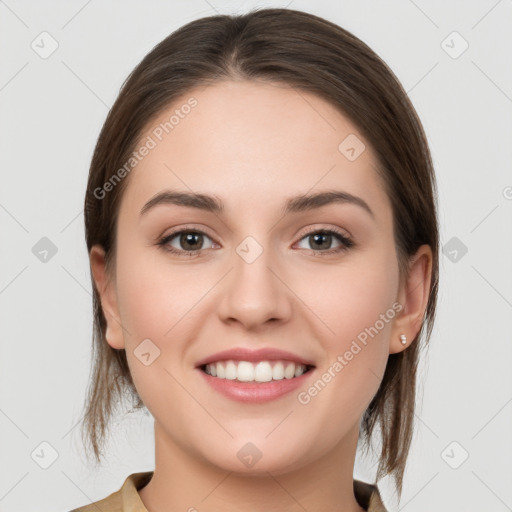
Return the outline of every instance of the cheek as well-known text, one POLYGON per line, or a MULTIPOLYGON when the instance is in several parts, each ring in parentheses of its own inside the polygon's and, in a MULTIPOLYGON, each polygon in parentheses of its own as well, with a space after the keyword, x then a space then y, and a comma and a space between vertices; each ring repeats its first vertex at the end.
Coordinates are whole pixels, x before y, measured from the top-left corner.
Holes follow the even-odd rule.
POLYGON ((389 353, 389 339, 396 312, 393 307, 398 289, 398 266, 391 249, 379 252, 375 251, 346 261, 339 265, 317 271, 313 277, 296 289, 298 294, 308 306, 306 313, 312 319, 309 324, 317 326, 316 337, 323 346, 326 357, 322 363, 321 376, 325 374, 323 381, 329 381, 330 392, 323 394, 326 408, 331 403, 336 403, 339 411, 346 411, 352 408, 364 407, 358 413, 364 411, 365 406, 377 390, 387 362, 389 353), (359 399, 353 400, 356 395, 359 399))
POLYGON ((124 330, 125 347, 132 377, 139 393, 149 409, 158 396, 163 397, 176 385, 171 376, 181 372, 191 362, 187 355, 188 346, 201 324, 201 318, 204 314, 204 296, 219 278, 215 275, 209 279, 204 271, 199 278, 198 266, 192 265, 184 265, 169 263, 165 256, 152 248, 142 247, 137 250, 135 242, 130 245, 135 248, 129 251, 125 248, 131 244, 125 243, 124 251, 119 251, 119 258, 117 262, 118 292, 118 306, 124 330), (154 361, 148 365, 143 364, 149 360, 154 361))
MULTIPOLYGON (((327 278, 314 281, 322 286, 321 301, 317 300, 312 310, 323 321, 316 323, 322 325, 316 334, 317 338, 323 346, 326 356, 318 370, 317 379, 307 388, 300 390, 299 402, 305 406, 305 410, 316 410, 315 414, 307 420, 316 423, 316 428, 323 430, 326 443, 340 435, 344 427, 355 423, 362 415, 377 391, 386 367, 389 353, 389 333, 396 314, 392 306, 398 281, 392 267, 383 272, 385 265, 375 264, 358 273, 341 268, 336 276, 334 272, 327 278)), ((306 294, 309 288, 305 287, 302 293, 306 294)), ((312 300, 315 294, 309 294, 312 300)))
MULTIPOLYGON (((161 263, 165 260, 161 257, 155 257, 147 248, 143 250, 123 251, 117 263, 118 287, 117 285, 119 311, 124 330, 125 349, 131 376, 137 390, 145 405, 154 417, 159 417, 161 413, 167 409, 169 397, 181 397, 183 393, 173 376, 178 375, 178 367, 182 364, 186 347, 186 331, 191 329, 194 310, 193 306, 204 293, 204 287, 200 290, 197 282, 186 278, 179 268, 174 269, 161 263)), ((166 418, 166 422, 173 425, 177 432, 181 423, 174 424, 172 418, 166 418)))
POLYGON ((365 255, 351 257, 338 265, 324 266, 319 265, 317 269, 309 272, 310 278, 306 280, 296 280, 294 290, 310 310, 312 318, 316 317, 318 323, 324 326, 322 338, 342 348, 347 340, 354 338, 378 322, 377 328, 384 334, 388 332, 391 324, 390 319, 394 318, 394 311, 392 307, 398 292, 398 266, 396 261, 382 252, 380 256, 372 256, 369 252, 365 255), (387 322, 379 321, 385 313, 387 322))
POLYGON ((207 289, 207 285, 201 280, 197 278, 197 268, 192 265, 178 265, 167 262, 164 256, 155 248, 146 248, 130 251, 124 251, 118 262, 118 303, 121 316, 125 322, 131 344, 140 342, 139 338, 150 338, 158 345, 163 345, 164 340, 170 338, 181 325, 181 321, 194 314, 193 307, 200 299, 207 289))

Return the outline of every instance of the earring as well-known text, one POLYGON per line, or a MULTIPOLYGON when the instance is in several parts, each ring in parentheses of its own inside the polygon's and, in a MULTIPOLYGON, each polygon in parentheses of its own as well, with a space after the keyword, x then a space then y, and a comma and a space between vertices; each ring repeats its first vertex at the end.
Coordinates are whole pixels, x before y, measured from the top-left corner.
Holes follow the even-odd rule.
POLYGON ((405 334, 401 334, 400 337, 401 342, 403 345, 407 344, 407 338, 405 334))

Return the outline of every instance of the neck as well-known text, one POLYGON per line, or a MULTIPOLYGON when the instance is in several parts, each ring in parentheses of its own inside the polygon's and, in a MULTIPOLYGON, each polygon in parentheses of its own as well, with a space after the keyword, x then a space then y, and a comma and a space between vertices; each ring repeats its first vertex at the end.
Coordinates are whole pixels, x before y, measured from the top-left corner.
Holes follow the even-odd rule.
POLYGON ((363 510, 356 501, 353 489, 353 469, 357 444, 358 430, 357 426, 333 449, 318 459, 291 471, 265 471, 251 475, 223 470, 185 450, 173 441, 155 421, 155 469, 151 481, 138 493, 148 512, 167 510, 178 510, 194 512, 267 512, 275 510, 286 510, 292 512, 333 512, 359 512, 363 510))

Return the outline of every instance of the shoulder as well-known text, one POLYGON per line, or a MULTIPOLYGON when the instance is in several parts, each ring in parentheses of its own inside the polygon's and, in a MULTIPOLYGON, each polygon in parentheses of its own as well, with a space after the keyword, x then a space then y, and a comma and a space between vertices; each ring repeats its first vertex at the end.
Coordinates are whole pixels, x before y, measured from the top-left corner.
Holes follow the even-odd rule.
POLYGON ((356 499, 361 507, 368 512, 387 512, 382 501, 377 485, 367 483, 359 480, 354 480, 354 492, 356 499))
POLYGON ((129 511, 138 512, 147 512, 143 504, 137 491, 149 482, 154 472, 141 472, 128 475, 120 489, 112 493, 106 497, 100 500, 75 509, 69 512, 98 512, 99 509, 103 512, 125 512, 129 511))
POLYGON ((100 510, 106 512, 121 512, 123 511, 121 498, 120 491, 116 491, 107 497, 103 499, 87 505, 74 509, 69 512, 97 512, 100 510))

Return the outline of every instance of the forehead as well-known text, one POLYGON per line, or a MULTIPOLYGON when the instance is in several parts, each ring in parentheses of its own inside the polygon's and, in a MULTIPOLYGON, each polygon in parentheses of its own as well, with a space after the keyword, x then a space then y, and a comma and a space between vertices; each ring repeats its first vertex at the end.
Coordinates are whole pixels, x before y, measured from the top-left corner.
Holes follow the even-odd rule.
POLYGON ((227 81, 191 90, 163 111, 146 126, 137 147, 149 141, 152 147, 131 172, 123 203, 139 210, 149 198, 167 188, 212 194, 225 199, 226 203, 234 208, 263 205, 279 207, 288 196, 336 188, 362 197, 377 210, 385 208, 388 202, 382 182, 375 169, 377 164, 373 151, 355 125, 330 104, 314 94, 298 90, 287 85, 244 81, 239 82, 227 81))

